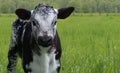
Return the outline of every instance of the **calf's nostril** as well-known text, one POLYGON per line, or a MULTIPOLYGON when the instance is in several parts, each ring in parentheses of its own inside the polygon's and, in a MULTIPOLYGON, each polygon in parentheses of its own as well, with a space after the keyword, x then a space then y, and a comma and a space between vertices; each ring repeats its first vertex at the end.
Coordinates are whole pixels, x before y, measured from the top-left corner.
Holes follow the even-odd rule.
POLYGON ((51 42, 52 40, 53 39, 49 37, 48 39, 47 37, 47 42, 51 42))

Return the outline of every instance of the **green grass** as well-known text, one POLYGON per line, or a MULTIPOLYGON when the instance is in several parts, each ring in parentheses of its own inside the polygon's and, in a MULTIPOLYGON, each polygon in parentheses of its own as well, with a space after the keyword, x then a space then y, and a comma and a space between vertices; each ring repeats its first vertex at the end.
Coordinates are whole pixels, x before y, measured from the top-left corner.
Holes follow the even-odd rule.
MULTIPOLYGON (((108 16, 102 15, 100 16, 96 14, 92 16, 86 15, 80 16, 82 15, 76 14, 75 15, 68 18, 64 20, 59 20, 58 23, 58 30, 61 41, 63 52, 61 62, 62 66, 61 71, 61 73, 120 73, 120 32, 120 16, 115 16, 112 14, 108 16)), ((9 43, 11 31, 11 24, 15 17, 14 15, 8 16, 10 15, 1 15, 0 18, 0 73, 6 73, 6 66, 8 62, 7 61, 7 55, 9 43)), ((17 67, 17 73, 22 73, 22 70, 21 65, 19 60, 19 63, 17 67)))

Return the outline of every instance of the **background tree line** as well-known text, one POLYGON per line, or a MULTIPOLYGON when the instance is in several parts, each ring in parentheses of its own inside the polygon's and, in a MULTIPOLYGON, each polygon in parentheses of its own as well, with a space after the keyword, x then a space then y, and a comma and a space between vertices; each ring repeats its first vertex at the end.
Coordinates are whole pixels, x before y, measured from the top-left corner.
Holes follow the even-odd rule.
POLYGON ((29 10, 34 8, 37 4, 42 3, 48 4, 54 6, 52 7, 58 8, 70 6, 74 6, 76 8, 75 11, 77 13, 92 13, 90 14, 95 13, 100 13, 98 14, 105 13, 116 13, 116 14, 120 12, 120 0, 0 0, 0 13, 12 13, 16 10, 14 9, 20 8, 24 8, 29 9, 29 10))

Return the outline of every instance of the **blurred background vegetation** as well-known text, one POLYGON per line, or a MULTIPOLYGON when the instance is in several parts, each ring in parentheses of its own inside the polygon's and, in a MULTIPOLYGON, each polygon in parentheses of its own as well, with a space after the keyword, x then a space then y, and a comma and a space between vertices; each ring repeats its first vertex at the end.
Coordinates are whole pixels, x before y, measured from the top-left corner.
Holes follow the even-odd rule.
POLYGON ((24 8, 29 9, 29 10, 34 8, 36 5, 40 3, 52 5, 53 7, 58 8, 70 6, 74 6, 76 8, 75 11, 77 13, 90 13, 92 16, 92 13, 97 13, 101 14, 102 13, 106 13, 108 15, 110 13, 114 13, 116 14, 120 12, 120 0, 0 0, 0 13, 12 13, 18 8, 24 8))

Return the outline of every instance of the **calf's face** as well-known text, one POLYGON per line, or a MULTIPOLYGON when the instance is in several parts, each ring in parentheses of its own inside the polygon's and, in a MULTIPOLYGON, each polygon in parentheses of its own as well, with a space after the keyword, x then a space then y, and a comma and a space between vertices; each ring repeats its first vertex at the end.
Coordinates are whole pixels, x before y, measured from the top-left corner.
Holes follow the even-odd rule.
POLYGON ((33 11, 31 16, 31 20, 32 20, 36 28, 34 29, 34 33, 36 33, 36 37, 39 45, 41 45, 45 47, 50 46, 48 45, 52 45, 53 40, 56 34, 56 27, 57 15, 57 11, 56 11, 51 7, 47 5, 40 5, 36 6, 36 7, 33 11))
POLYGON ((74 8, 72 7, 58 9, 58 10, 53 8, 53 7, 47 5, 39 4, 39 5, 35 7, 36 8, 31 11, 29 11, 25 9, 17 9, 15 13, 16 13, 16 14, 20 19, 24 21, 28 20, 28 21, 32 23, 30 24, 34 26, 32 26, 33 36, 35 37, 36 41, 40 46, 47 47, 52 45, 53 43, 54 37, 55 39, 56 31, 56 25, 57 19, 64 19, 66 18, 73 12, 74 8))

